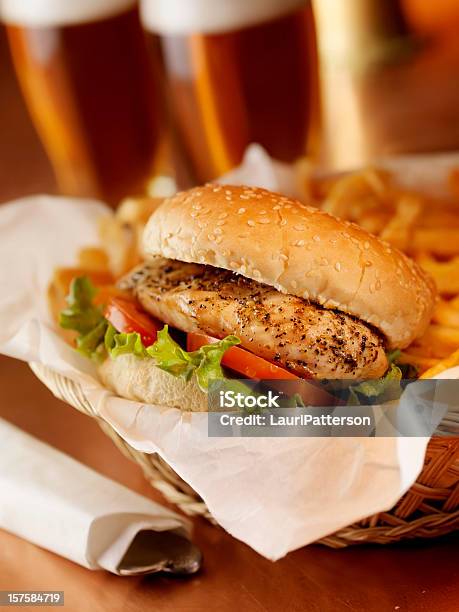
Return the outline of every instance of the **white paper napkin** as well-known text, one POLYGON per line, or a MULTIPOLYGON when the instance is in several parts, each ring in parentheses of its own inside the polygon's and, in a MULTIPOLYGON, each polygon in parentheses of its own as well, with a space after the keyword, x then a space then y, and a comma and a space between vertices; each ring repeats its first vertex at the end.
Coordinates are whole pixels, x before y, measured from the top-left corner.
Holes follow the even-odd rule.
MULTIPOLYGON (((422 468, 428 438, 210 438, 207 434, 207 414, 185 413, 162 406, 147 405, 115 397, 100 384, 91 365, 61 340, 49 320, 45 296, 47 283, 55 267, 71 264, 78 248, 97 242, 97 219, 108 211, 99 204, 70 199, 42 197, 26 199, 0 208, 0 352, 23 359, 41 362, 79 382, 99 415, 111 424, 121 436, 135 448, 148 453, 157 452, 205 501, 216 520, 229 532, 268 558, 275 560, 292 550, 314 541, 367 516, 390 509, 414 482, 422 468)), ((283 165, 280 179, 279 168, 260 148, 252 148, 247 163, 229 176, 233 182, 243 182, 250 173, 251 183, 282 191, 288 178, 283 165)))
POLYGON ((136 535, 142 530, 169 531, 185 536, 190 534, 190 523, 180 516, 144 497, 110 480, 0 419, 0 527, 90 569, 104 569, 119 575, 118 566, 136 535))

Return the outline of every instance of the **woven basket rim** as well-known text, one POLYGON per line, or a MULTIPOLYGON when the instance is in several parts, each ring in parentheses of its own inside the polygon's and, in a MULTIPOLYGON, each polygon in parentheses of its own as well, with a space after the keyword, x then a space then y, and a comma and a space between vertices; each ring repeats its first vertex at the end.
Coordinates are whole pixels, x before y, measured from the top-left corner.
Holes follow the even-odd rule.
MULTIPOLYGON (((353 524, 323 538, 317 542, 330 547, 339 548, 355 544, 370 543, 384 544, 411 538, 428 538, 440 536, 459 529, 459 436, 445 437, 444 432, 440 431, 429 440, 423 470, 415 483, 390 511, 383 512, 353 524)), ((139 465, 150 484, 161 492, 168 501, 174 504, 187 515, 204 517, 212 523, 216 524, 205 503, 189 484, 182 480, 166 462, 154 453, 144 453, 133 448, 93 409, 80 384, 40 363, 32 362, 30 366, 37 377, 51 390, 54 395, 84 413, 96 419, 106 434, 110 437, 121 452, 139 465)))
MULTIPOLYGON (((85 411, 89 412, 92 417, 102 418, 94 409, 85 395, 80 383, 67 376, 56 371, 52 368, 39 362, 29 362, 29 366, 37 377, 47 386, 48 375, 50 376, 49 381, 52 386, 55 381, 61 380, 70 385, 78 391, 77 395, 80 402, 85 405, 85 411)), ((443 417, 432 437, 459 437, 459 411, 447 412, 443 417), (457 432, 452 432, 447 428, 452 424, 456 425, 457 422, 457 432)), ((110 394, 120 399, 125 399, 113 393, 110 394)), ((73 403, 67 401, 75 408, 73 403)), ((49 387, 53 392, 53 388, 49 387)))

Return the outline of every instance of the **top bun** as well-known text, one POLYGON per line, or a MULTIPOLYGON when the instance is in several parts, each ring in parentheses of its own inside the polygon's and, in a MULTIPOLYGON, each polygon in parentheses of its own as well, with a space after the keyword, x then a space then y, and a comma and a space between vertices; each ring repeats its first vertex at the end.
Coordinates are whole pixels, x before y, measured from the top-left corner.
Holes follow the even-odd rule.
POLYGON ((433 281, 410 259, 387 243, 368 233, 359 226, 287 197, 256 187, 209 185, 179 193, 163 201, 150 218, 144 231, 144 250, 146 254, 223 268, 276 288, 281 292, 308 299, 325 307, 339 310, 352 315, 374 326, 386 337, 388 348, 404 348, 423 333, 429 322, 433 308, 435 291, 433 281))

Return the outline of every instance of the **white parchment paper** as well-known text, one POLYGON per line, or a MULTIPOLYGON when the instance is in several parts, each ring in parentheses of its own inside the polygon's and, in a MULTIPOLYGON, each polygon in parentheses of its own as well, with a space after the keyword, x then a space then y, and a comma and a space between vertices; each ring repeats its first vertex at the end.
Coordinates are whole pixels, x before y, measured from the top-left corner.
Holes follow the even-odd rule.
MULTIPOLYGON (((422 467, 428 438, 209 438, 207 434, 207 415, 202 413, 182 413, 178 410, 119 399, 102 387, 91 364, 77 354, 58 337, 47 311, 46 288, 55 267, 72 264, 80 247, 97 244, 97 223, 100 216, 111 213, 100 203, 73 199, 40 196, 31 197, 0 207, 0 352, 25 360, 40 362, 79 382, 102 418, 109 422, 124 439, 137 449, 149 453, 157 452, 186 481, 199 493, 220 525, 266 557, 275 560, 292 550, 312 542, 360 519, 391 508, 416 479, 422 467)), ((293 174, 286 166, 273 163, 259 147, 252 147, 243 167, 222 180, 228 182, 246 182, 285 192, 293 189, 293 174)))

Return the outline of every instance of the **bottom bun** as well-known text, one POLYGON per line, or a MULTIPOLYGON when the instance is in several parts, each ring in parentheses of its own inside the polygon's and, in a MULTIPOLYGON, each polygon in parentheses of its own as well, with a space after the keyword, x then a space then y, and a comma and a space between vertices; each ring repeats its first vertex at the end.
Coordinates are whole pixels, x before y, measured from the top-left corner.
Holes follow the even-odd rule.
POLYGON ((184 411, 203 412, 208 410, 208 396, 198 386, 194 378, 188 382, 180 378, 173 376, 157 367, 148 359, 143 360, 131 355, 122 355, 113 359, 107 358, 98 370, 104 384, 119 396, 144 403, 180 409, 184 411))

